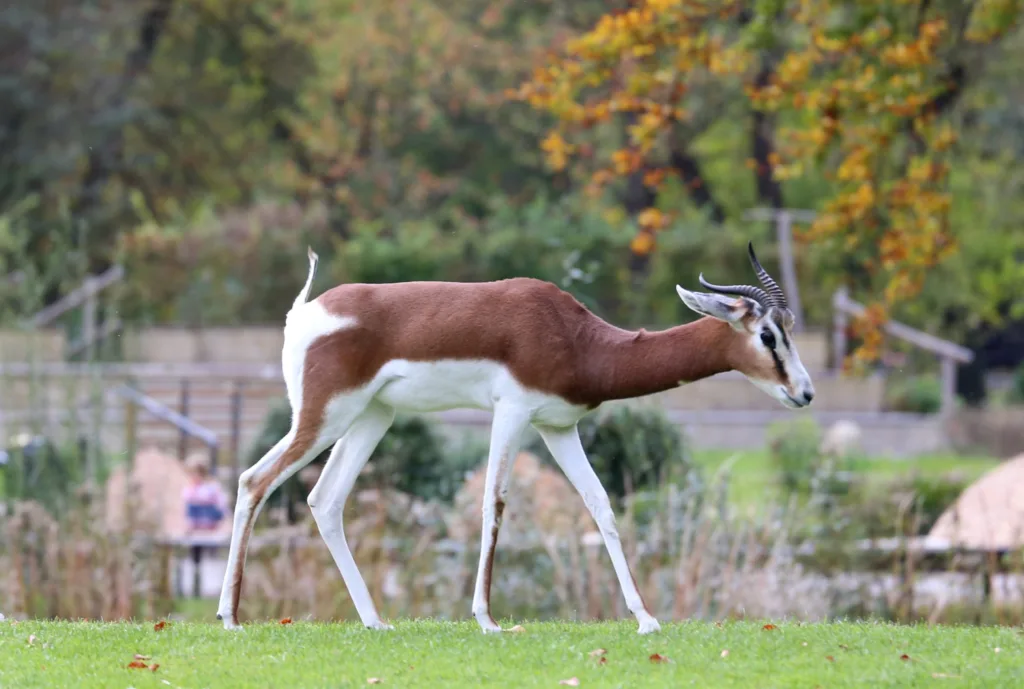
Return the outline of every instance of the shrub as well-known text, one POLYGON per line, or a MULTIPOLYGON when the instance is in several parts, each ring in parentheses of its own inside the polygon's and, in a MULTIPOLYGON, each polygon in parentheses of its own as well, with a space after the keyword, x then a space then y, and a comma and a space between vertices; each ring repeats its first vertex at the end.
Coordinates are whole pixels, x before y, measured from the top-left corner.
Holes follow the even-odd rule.
MULTIPOLYGON (((666 481, 693 481, 699 478, 687 442, 677 426, 658 410, 618 405, 600 413, 586 416, 578 423, 581 441, 592 466, 609 495, 617 501, 634 492, 653 490, 666 481)), ((526 448, 553 465, 553 460, 540 439, 536 438, 526 448)))
POLYGON ((1024 404, 1024 361, 1015 370, 1011 386, 1009 396, 1010 402, 1017 404, 1024 404))
MULTIPOLYGON (((468 452, 448 453, 443 440, 431 422, 422 417, 399 415, 372 455, 367 468, 357 480, 357 489, 364 489, 369 487, 395 489, 422 499, 450 502, 472 463, 480 460, 468 452)), ((291 409, 287 400, 283 400, 272 406, 250 453, 250 464, 255 463, 288 432, 291 424, 291 409)), ((306 498, 306 490, 301 487, 297 477, 292 477, 282 487, 280 500, 285 503, 306 498)), ((314 463, 324 464, 330 452, 330 447, 314 459, 314 463)))
POLYGON ((0 454, 0 500, 13 501, 38 501, 50 514, 59 515, 73 505, 76 492, 86 482, 86 448, 84 443, 77 446, 61 446, 42 436, 18 437, 15 442, 0 454))
POLYGON ((917 474, 910 476, 907 482, 909 490, 913 491, 916 501, 916 508, 918 512, 918 534, 928 533, 945 510, 953 505, 971 482, 965 475, 957 472, 951 472, 946 474, 937 475, 917 474))
POLYGON ((931 414, 939 411, 942 404, 942 394, 941 381, 934 375, 922 375, 894 381, 890 385, 887 397, 887 405, 890 410, 923 414, 931 414))
POLYGON ((822 466, 820 450, 822 435, 820 427, 812 417, 802 417, 797 419, 774 424, 768 431, 769 454, 777 470, 780 483, 787 492, 805 494, 810 491, 812 480, 822 466))

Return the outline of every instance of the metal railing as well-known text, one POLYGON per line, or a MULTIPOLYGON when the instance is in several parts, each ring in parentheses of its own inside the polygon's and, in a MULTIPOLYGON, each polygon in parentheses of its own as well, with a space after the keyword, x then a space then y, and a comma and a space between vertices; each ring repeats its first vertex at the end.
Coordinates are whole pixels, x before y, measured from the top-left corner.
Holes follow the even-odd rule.
MULTIPOLYGON (((958 363, 970 363, 976 358, 970 349, 895 321, 887 321, 883 327, 884 331, 894 337, 933 354, 939 358, 942 395, 941 413, 945 414, 951 412, 955 407, 956 391, 956 368, 958 363)), ((859 317, 866 311, 866 307, 850 298, 845 288, 841 288, 834 294, 832 302, 834 313, 833 336, 833 369, 840 369, 847 350, 847 330, 849 323, 849 317, 859 317)))
POLYGON ((100 275, 88 276, 80 286, 57 301, 42 309, 29 319, 28 324, 35 328, 41 328, 51 324, 61 316, 78 307, 83 307, 82 334, 79 340, 68 345, 67 356, 73 356, 86 352, 91 360, 94 348, 97 343, 122 329, 123 323, 116 316, 111 318, 100 328, 98 322, 98 298, 101 292, 125 279, 125 271, 122 265, 115 265, 100 275))
POLYGON ((181 432, 184 439, 195 437, 210 449, 211 471, 216 471, 219 452, 219 443, 216 433, 144 394, 127 384, 121 384, 114 391, 128 403, 127 414, 125 421, 126 443, 129 457, 134 456, 136 445, 137 421, 135 413, 137 408, 141 408, 157 418, 174 426, 181 432))

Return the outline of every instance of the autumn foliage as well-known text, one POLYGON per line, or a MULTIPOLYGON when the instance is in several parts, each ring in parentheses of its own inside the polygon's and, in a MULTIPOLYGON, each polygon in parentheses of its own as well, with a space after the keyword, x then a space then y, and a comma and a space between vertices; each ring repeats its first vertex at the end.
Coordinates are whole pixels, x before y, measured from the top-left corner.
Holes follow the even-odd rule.
MULTIPOLYGON (((772 148, 762 162, 752 157, 748 164, 780 185, 805 175, 828 180, 828 194, 818 200, 818 219, 798 234, 804 241, 834 242, 837 249, 854 258, 879 294, 867 319, 865 353, 871 353, 888 306, 918 294, 927 271, 957 250, 957 238, 950 228, 949 158, 957 142, 956 128, 948 116, 965 83, 965 58, 973 48, 997 41, 1015 24, 1020 8, 1016 0, 980 0, 974 3, 885 0, 818 0, 741 2, 734 0, 644 0, 602 17, 591 29, 568 42, 511 95, 557 117, 557 123, 542 144, 550 166, 561 170, 576 161, 595 197, 624 177, 641 173, 646 187, 657 190, 676 174, 665 153, 702 104, 707 85, 743 91, 751 109, 773 125, 772 148)), ((638 215, 633 251, 642 255, 655 248, 657 235, 671 224, 663 212, 651 207, 638 215)))

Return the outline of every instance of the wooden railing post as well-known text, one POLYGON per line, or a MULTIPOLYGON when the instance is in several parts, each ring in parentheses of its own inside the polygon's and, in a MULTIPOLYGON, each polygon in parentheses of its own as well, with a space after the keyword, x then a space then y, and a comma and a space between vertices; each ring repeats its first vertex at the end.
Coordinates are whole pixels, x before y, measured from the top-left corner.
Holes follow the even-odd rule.
POLYGON ((949 415, 955 410, 956 392, 956 378, 957 364, 955 360, 949 357, 942 357, 940 360, 941 382, 942 395, 941 412, 944 415, 949 415))
POLYGON ((241 470, 241 419, 243 400, 243 388, 245 384, 242 380, 235 380, 233 386, 231 401, 231 459, 235 476, 233 477, 236 481, 241 470))
MULTIPOLYGON (((189 417, 190 389, 190 381, 186 378, 182 378, 180 383, 179 414, 183 417, 189 417)), ((179 459, 184 460, 187 453, 189 436, 186 430, 180 428, 179 445, 179 459)))
POLYGON ((848 292, 846 287, 842 286, 835 293, 832 300, 833 312, 833 326, 832 341, 833 345, 832 360, 832 365, 834 372, 838 373, 842 370, 847 348, 847 338, 846 334, 849 321, 847 314, 844 308, 848 292))

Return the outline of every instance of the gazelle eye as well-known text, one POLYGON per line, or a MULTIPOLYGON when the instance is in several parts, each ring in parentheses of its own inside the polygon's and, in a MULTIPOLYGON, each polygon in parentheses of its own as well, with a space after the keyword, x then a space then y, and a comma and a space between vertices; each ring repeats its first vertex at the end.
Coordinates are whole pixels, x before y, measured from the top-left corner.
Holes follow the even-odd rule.
POLYGON ((761 340, 764 345, 771 350, 774 350, 776 347, 776 339, 773 333, 766 330, 761 333, 761 340))

